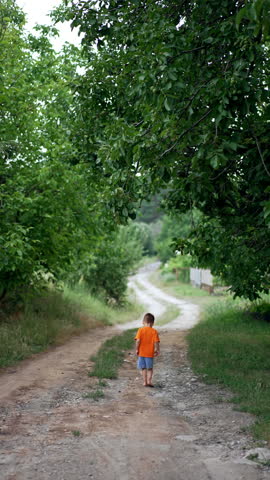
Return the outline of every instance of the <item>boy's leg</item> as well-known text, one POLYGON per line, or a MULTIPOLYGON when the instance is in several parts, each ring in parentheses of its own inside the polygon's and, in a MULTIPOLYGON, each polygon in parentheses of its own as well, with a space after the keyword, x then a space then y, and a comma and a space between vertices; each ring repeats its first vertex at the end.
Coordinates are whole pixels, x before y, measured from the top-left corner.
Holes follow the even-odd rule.
POLYGON ((147 386, 147 372, 146 368, 147 368, 146 362, 144 357, 140 357, 139 355, 137 365, 138 369, 140 369, 142 375, 143 381, 143 385, 146 386, 147 386))
POLYGON ((153 386, 152 383, 153 372, 153 368, 149 369, 147 369, 147 376, 146 374, 147 380, 147 385, 153 386))
POLYGON ((146 386, 147 386, 147 369, 145 368, 141 370, 143 379, 143 385, 146 386))

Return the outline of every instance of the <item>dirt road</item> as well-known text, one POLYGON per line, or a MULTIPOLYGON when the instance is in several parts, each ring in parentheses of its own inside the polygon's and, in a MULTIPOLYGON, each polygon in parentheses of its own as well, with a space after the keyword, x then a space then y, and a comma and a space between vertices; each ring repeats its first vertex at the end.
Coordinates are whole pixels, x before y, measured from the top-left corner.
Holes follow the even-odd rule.
MULTIPOLYGON (((15 368, 9 369, 0 376, 0 408, 1 418, 0 443, 0 480, 84 480, 89 479, 102 480, 270 480, 270 470, 244 458, 253 445, 252 439, 242 430, 253 421, 252 417, 234 410, 229 402, 230 393, 213 386, 205 385, 193 374, 186 356, 185 332, 178 318, 178 324, 171 330, 171 325, 161 329, 162 355, 156 360, 155 389, 143 388, 136 369, 136 359, 133 353, 128 354, 117 380, 110 380, 103 389, 105 396, 97 402, 90 398, 85 398, 85 394, 96 390, 97 380, 86 376, 91 364, 89 358, 104 340, 115 333, 116 329, 100 329, 73 339, 65 345, 43 354, 39 355, 15 368)), ((137 287, 143 295, 159 303, 163 293, 159 291, 148 290, 146 271, 137 280, 137 287)))
MULTIPOLYGON (((193 327, 199 320, 199 307, 195 304, 188 302, 183 299, 176 298, 166 293, 152 284, 149 279, 150 274, 159 267, 160 262, 156 262, 140 269, 140 271, 129 280, 129 287, 134 291, 137 302, 144 305, 146 309, 150 311, 157 318, 163 314, 168 306, 172 305, 179 307, 180 313, 174 320, 164 326, 160 326, 158 330, 186 330, 193 327)), ((136 320, 119 327, 125 329, 139 327, 141 324, 141 320, 136 320)))

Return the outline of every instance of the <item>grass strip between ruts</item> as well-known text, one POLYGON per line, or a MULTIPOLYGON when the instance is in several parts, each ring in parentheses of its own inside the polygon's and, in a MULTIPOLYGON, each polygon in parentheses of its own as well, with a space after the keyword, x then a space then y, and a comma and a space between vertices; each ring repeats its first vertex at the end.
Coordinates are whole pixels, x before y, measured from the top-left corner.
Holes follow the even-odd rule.
POLYGON ((134 345, 134 337, 136 333, 137 329, 132 329, 126 331, 120 335, 117 335, 107 340, 101 347, 98 352, 95 356, 91 357, 91 360, 94 361, 94 365, 93 370, 88 373, 89 376, 94 376, 100 378, 115 379, 118 375, 118 370, 124 361, 125 351, 132 349, 134 345))
POLYGON ((235 395, 232 401, 238 405, 237 409, 251 413, 257 416, 257 420, 252 427, 252 431, 256 438, 265 439, 270 444, 270 324, 262 320, 258 320, 242 307, 225 302, 214 305, 206 312, 203 321, 194 327, 188 336, 189 348, 189 354, 194 371, 202 375, 207 383, 218 383, 230 388, 235 395))
POLYGON ((165 325, 176 319, 181 314, 181 310, 175 305, 169 305, 161 316, 157 317, 157 319, 154 326, 158 327, 161 326, 165 325))

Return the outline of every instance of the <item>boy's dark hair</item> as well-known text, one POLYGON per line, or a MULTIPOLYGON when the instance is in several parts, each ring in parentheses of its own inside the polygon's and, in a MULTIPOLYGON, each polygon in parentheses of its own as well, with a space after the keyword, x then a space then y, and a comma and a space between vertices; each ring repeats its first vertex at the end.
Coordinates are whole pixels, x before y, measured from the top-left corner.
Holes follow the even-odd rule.
POLYGON ((155 319, 154 315, 150 313, 146 313, 144 316, 143 320, 147 323, 149 324, 153 324, 155 319))

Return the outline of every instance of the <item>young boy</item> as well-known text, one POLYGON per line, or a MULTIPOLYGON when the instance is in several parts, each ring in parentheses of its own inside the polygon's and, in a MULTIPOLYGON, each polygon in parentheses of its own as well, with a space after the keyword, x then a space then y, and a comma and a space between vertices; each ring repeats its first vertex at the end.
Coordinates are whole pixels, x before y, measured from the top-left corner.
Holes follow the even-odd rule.
POLYGON ((143 385, 147 387, 153 387, 152 381, 153 371, 153 358, 160 354, 159 343, 160 342, 158 332, 153 327, 154 322, 155 318, 151 313, 145 313, 143 320, 143 327, 139 328, 135 337, 136 343, 136 353, 138 356, 138 369, 141 369, 142 373, 143 381, 143 385))

